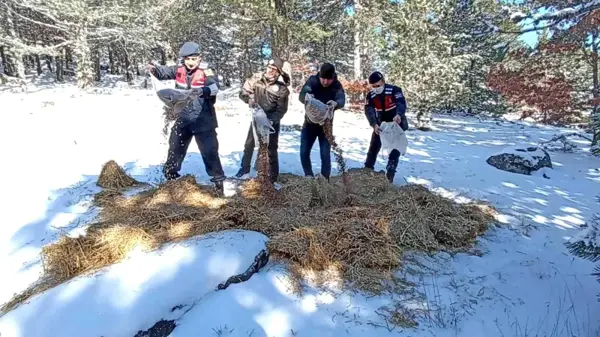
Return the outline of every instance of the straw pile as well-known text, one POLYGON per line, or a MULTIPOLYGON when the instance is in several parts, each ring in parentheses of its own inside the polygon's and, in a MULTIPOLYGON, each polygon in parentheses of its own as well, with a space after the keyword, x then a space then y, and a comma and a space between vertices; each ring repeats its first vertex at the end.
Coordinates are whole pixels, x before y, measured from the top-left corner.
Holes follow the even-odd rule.
MULTIPOLYGON (((277 203, 261 194, 259 181, 253 180, 244 183, 241 194, 231 198, 218 197, 211 187, 198 185, 192 176, 183 177, 132 197, 114 193, 103 198, 99 223, 92 225, 85 236, 74 238, 64 237, 56 243, 44 247, 42 253, 46 277, 56 284, 60 283, 86 272, 93 271, 121 260, 136 247, 148 250, 154 249, 166 243, 184 239, 201 234, 228 229, 244 229, 262 232, 271 238, 268 245, 272 256, 288 261, 292 274, 303 278, 310 272, 329 272, 345 285, 355 289, 376 293, 393 289, 393 271, 401 266, 401 251, 406 250, 430 251, 463 249, 469 247, 493 219, 491 210, 477 205, 460 205, 433 193, 423 187, 414 185, 398 187, 389 184, 383 174, 361 169, 352 169, 347 172, 352 177, 346 187, 338 175, 329 181, 282 174, 280 180, 283 186, 277 193, 277 203)), ((9 309, 17 303, 11 303, 2 310, 9 309)), ((17 301, 25 300, 22 295, 17 301)))
POLYGON ((105 189, 116 190, 120 190, 126 188, 132 187, 140 184, 140 183, 128 175, 114 160, 111 160, 106 163, 103 166, 96 185, 105 189))

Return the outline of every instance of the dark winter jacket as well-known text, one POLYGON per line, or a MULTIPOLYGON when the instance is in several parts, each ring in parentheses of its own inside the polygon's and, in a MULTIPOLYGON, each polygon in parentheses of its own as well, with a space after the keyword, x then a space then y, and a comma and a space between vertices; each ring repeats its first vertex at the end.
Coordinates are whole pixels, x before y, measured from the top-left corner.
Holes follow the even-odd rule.
POLYGON ((215 130, 218 126, 214 105, 216 101, 216 96, 219 88, 216 80, 214 79, 210 70, 195 69, 190 71, 182 65, 178 66, 159 66, 155 67, 154 75, 160 80, 176 80, 176 89, 192 89, 195 95, 194 99, 181 109, 178 117, 179 121, 185 124, 192 124, 195 132, 199 132, 215 130))
POLYGON ((390 84, 385 84, 383 92, 381 94, 377 95, 372 91, 367 94, 365 101, 365 114, 371 126, 379 125, 383 122, 392 122, 394 117, 397 115, 401 117, 401 121, 400 125, 402 129, 406 131, 408 128, 408 123, 405 115, 407 106, 406 105, 406 101, 401 88, 390 84))
POLYGON ((264 77, 262 73, 257 73, 246 80, 239 94, 240 99, 242 99, 247 104, 251 98, 264 110, 268 118, 274 123, 278 123, 283 117, 287 113, 290 93, 284 83, 277 81, 273 83, 269 83, 264 77))
MULTIPOLYGON (((338 80, 336 75, 332 84, 327 87, 323 87, 320 82, 318 74, 310 76, 302 88, 298 98, 302 104, 306 104, 305 97, 306 99, 306 94, 310 94, 314 95, 314 98, 325 104, 329 101, 335 101, 337 105, 334 110, 342 109, 345 105, 346 98, 345 97, 345 93, 342 84, 338 80)), ((309 124, 311 122, 306 119, 309 124)))

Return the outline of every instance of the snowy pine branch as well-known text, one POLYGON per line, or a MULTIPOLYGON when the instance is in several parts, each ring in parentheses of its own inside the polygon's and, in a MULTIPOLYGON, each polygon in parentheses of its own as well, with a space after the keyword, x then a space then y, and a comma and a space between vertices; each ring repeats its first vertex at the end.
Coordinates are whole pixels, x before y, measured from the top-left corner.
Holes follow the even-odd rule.
POLYGON ((571 253, 578 256, 595 262, 600 261, 600 215, 595 215, 584 230, 577 236, 567 242, 566 245, 571 253))

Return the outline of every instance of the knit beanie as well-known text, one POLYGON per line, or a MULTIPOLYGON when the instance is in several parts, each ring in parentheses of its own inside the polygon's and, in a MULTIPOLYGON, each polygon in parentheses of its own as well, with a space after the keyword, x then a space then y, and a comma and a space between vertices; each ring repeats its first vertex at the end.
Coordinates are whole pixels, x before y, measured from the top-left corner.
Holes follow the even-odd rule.
POLYGON ((320 67, 319 77, 325 79, 333 79, 335 75, 335 67, 333 64, 329 63, 325 63, 320 67))

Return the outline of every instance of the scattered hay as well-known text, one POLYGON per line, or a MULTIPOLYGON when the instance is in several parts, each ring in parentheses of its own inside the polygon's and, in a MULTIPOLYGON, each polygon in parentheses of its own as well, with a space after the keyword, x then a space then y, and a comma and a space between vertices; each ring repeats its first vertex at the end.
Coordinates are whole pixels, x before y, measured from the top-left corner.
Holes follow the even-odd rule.
POLYGON ((111 160, 106 163, 103 166, 99 177, 97 183, 98 186, 107 189, 120 190, 126 188, 135 186, 140 185, 140 183, 128 175, 114 160, 111 160))
POLYGON ((345 160, 343 156, 343 150, 339 146, 335 140, 335 136, 333 134, 332 120, 327 120, 323 126, 324 132, 327 139, 332 148, 332 152, 333 152, 338 166, 338 170, 341 174, 344 185, 347 185, 349 182, 349 176, 347 173, 347 168, 345 160))
POLYGON ((258 143, 259 141, 259 148, 257 158, 259 188, 256 190, 257 196, 260 195, 272 200, 276 199, 277 192, 272 183, 271 180, 270 164, 268 152, 268 145, 261 140, 259 135, 258 143))
MULTIPOLYGON (((202 234, 229 229, 243 229, 261 232, 270 237, 269 250, 272 256, 288 261, 291 273, 301 281, 312 275, 322 275, 320 283, 337 282, 350 288, 376 294, 386 291, 395 291, 407 286, 394 277, 394 271, 402 266, 401 254, 405 249, 429 252, 440 250, 467 250, 494 219, 490 210, 471 204, 459 204, 433 193, 424 187, 415 185, 397 187, 389 184, 384 175, 365 169, 348 170, 350 184, 344 186, 343 177, 336 176, 327 181, 285 174, 281 174, 282 189, 277 192, 277 202, 262 195, 260 181, 254 179, 243 184, 241 193, 231 198, 219 197, 211 187, 198 185, 193 176, 186 176, 131 197, 126 197, 112 192, 98 198, 102 207, 98 223, 90 226, 85 236, 74 238, 64 237, 56 243, 44 247, 42 253, 46 278, 58 284, 86 272, 94 271, 119 261, 134 249, 152 250, 164 244, 202 234)), ((32 293, 19 297, 19 301, 26 300, 32 293)))

